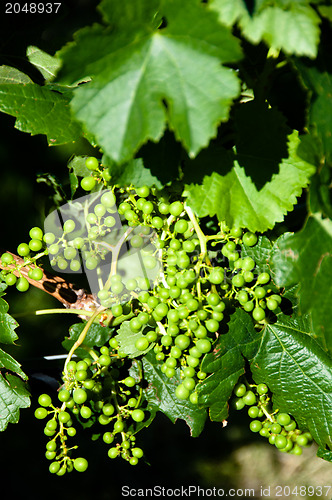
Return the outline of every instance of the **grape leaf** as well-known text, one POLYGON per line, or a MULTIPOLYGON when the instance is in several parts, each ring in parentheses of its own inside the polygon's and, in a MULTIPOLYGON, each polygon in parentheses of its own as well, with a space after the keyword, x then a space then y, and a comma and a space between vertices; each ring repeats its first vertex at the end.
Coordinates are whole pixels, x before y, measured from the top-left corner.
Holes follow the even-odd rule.
POLYGON ((278 286, 291 286, 296 283, 300 283, 299 295, 301 313, 311 313, 313 324, 313 334, 321 342, 325 349, 332 351, 332 312, 331 308, 332 292, 331 288, 332 276, 332 223, 330 219, 324 219, 317 213, 308 218, 306 225, 301 231, 295 234, 287 233, 279 238, 275 243, 272 251, 270 264, 275 274, 275 279, 278 286))
POLYGON ((326 50, 319 59, 315 66, 297 60, 295 64, 303 83, 310 92, 310 103, 308 116, 309 126, 317 135, 321 144, 323 156, 325 156, 327 163, 331 163, 332 159, 332 139, 331 135, 332 123, 332 102, 331 98, 332 88, 332 77, 331 73, 326 66, 325 59, 330 52, 326 50))
POLYGON ((29 76, 27 75, 15 68, 3 65, 4 66, 0 66, 0 84, 20 84, 33 83, 29 76))
POLYGON ((290 317, 280 313, 276 323, 267 325, 262 336, 259 350, 251 362, 251 370, 256 383, 265 382, 272 392, 274 409, 289 413, 294 417, 300 427, 309 430, 317 443, 324 448, 327 444, 332 450, 332 361, 311 335, 310 326, 310 318, 305 316, 297 316, 294 310, 294 314, 290 317))
POLYGON ((144 0, 139 8, 145 10, 145 18, 138 16, 136 24, 126 23, 127 19, 132 17, 131 8, 136 9, 133 0, 126 0, 120 3, 113 0, 105 0, 100 7, 101 12, 112 12, 112 25, 105 28, 99 25, 80 30, 76 35, 74 42, 64 47, 58 54, 64 63, 59 78, 61 82, 70 83, 86 76, 91 76, 92 81, 75 89, 72 107, 76 116, 97 139, 106 154, 116 162, 120 163, 131 158, 136 150, 148 140, 159 141, 167 124, 192 157, 216 134, 217 127, 221 121, 227 120, 232 102, 239 94, 240 88, 238 79, 234 72, 220 64, 237 60, 241 57, 241 49, 238 41, 227 28, 219 25, 216 14, 206 9, 196 0, 170 0, 161 3, 144 0), (158 30, 152 28, 151 21, 159 8, 167 26, 158 30))
POLYGON ((23 132, 27 132, 32 135, 43 134, 47 135, 49 145, 57 145, 75 141, 81 136, 81 127, 71 116, 68 97, 59 93, 33 83, 23 82, 21 77, 12 73, 13 78, 10 82, 10 73, 7 67, 0 67, 0 111, 16 117, 15 128, 23 132))
POLYGON ((213 352, 206 355, 203 360, 201 370, 208 374, 206 379, 198 384, 197 393, 198 391, 198 404, 209 407, 209 412, 211 420, 222 421, 226 419, 228 415, 228 401, 232 393, 234 387, 240 376, 245 373, 245 357, 251 358, 257 350, 260 339, 260 335, 255 330, 250 316, 241 309, 237 309, 235 313, 232 314, 227 326, 227 330, 221 333, 214 347, 213 352))
POLYGON ((57 58, 48 54, 37 47, 31 45, 27 47, 26 54, 31 64, 33 64, 40 72, 43 76, 46 81, 51 81, 55 76, 62 62, 57 58))
POLYGON ((16 373, 21 376, 24 380, 27 380, 27 376, 23 371, 20 364, 10 355, 1 349, 0 350, 0 371, 3 367, 4 368, 11 371, 16 373))
POLYGON ((20 412, 20 408, 26 408, 30 406, 30 397, 25 383, 15 375, 9 374, 4 375, 0 373, 0 431, 4 431, 7 427, 8 423, 18 423, 20 412))
POLYGON ((146 350, 142 351, 138 350, 135 345, 137 339, 141 337, 143 328, 137 333, 133 333, 129 325, 129 321, 124 321, 121 325, 117 331, 116 339, 119 344, 119 351, 127 355, 131 358, 134 358, 146 354, 152 348, 154 344, 150 344, 146 350))
POLYGON ((286 53, 301 56, 316 57, 319 42, 320 32, 319 26, 320 22, 320 18, 308 2, 301 2, 298 0, 291 0, 286 3, 277 2, 272 6, 263 2, 260 7, 255 6, 255 10, 251 16, 246 7, 246 3, 242 0, 236 0, 232 2, 225 0, 213 0, 209 2, 212 9, 217 11, 221 22, 230 26, 237 22, 242 30, 242 34, 251 42, 255 44, 264 41, 272 48, 278 50, 282 50, 286 53))
MULTIPOLYGON (((218 215, 219 220, 225 220, 230 227, 236 226, 248 228, 252 231, 263 232, 274 227, 275 223, 283 220, 286 213, 292 209, 303 188, 308 185, 310 177, 315 172, 315 167, 302 159, 297 154, 297 148, 299 144, 298 132, 294 131, 288 138, 288 158, 282 158, 279 164, 279 173, 273 173, 271 178, 259 191, 252 179, 246 174, 246 170, 235 159, 230 172, 229 167, 228 151, 220 149, 218 163, 216 163, 216 155, 211 155, 208 149, 201 153, 195 161, 206 169, 217 170, 210 175, 205 176, 201 185, 187 185, 186 190, 188 197, 188 203, 199 217, 218 215)), ((262 157, 257 156, 257 160, 262 161, 262 157)))
POLYGON ((154 186, 160 189, 164 186, 157 177, 152 174, 150 169, 145 167, 142 159, 140 158, 134 159, 122 165, 118 165, 104 154, 102 161, 103 165, 109 168, 109 172, 112 177, 112 182, 120 186, 127 186, 132 184, 136 187, 140 187, 145 185, 150 187, 154 186))
MULTIPOLYGON (((96 346, 100 347, 106 343, 109 339, 111 335, 111 329, 94 323, 90 326, 83 343, 85 346, 92 347, 96 346)), ((86 322, 82 323, 77 323, 71 326, 69 332, 69 336, 62 342, 62 346, 68 351, 72 348, 73 344, 77 341, 85 326, 86 322)), ((79 347, 74 351, 78 356, 83 358, 87 356, 87 352, 83 347, 79 347)))
POLYGON ((12 344, 18 337, 14 330, 18 325, 15 319, 7 313, 9 307, 7 303, 4 299, 0 298, 0 343, 7 344, 12 344))
POLYGON ((183 419, 189 427, 192 436, 196 437, 202 432, 206 418, 206 410, 200 408, 186 400, 179 400, 175 394, 175 390, 180 382, 180 370, 177 368, 175 376, 170 379, 162 373, 160 365, 156 362, 154 353, 152 351, 142 358, 143 366, 143 375, 148 385, 144 390, 144 393, 149 405, 148 408, 151 411, 161 411, 174 423, 179 419, 183 419))

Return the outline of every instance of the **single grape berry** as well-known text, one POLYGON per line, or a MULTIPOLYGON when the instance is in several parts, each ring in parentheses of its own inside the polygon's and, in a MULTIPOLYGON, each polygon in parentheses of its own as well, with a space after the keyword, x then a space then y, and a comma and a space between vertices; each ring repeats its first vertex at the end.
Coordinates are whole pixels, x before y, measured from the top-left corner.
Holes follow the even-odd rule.
POLYGON ((254 405, 256 402, 256 397, 254 393, 250 390, 246 392, 246 393, 242 398, 245 404, 249 406, 254 405))
POLYGON ((246 394, 247 390, 246 385, 242 383, 237 383, 239 384, 236 384, 233 391, 235 395, 236 396, 240 398, 244 396, 246 394))
POLYGON ((132 419, 136 422, 142 422, 144 420, 145 416, 144 411, 140 409, 136 409, 132 411, 131 415, 132 419))
POLYGON ((43 394, 39 396, 38 401, 39 405, 45 407, 49 407, 52 403, 51 397, 47 394, 43 394))
POLYGON ((251 421, 249 426, 251 431, 254 432, 258 432, 262 429, 262 425, 261 421, 257 420, 252 420, 254 421, 251 421))
POLYGON ((99 165, 97 158, 93 157, 87 157, 85 161, 85 165, 88 169, 89 170, 93 171, 98 169, 99 165))
POLYGON ((77 470, 79 472, 83 472, 87 470, 88 466, 88 463, 86 459, 81 457, 75 459, 73 464, 76 471, 77 470))
POLYGON ((81 183, 80 183, 83 190, 88 191, 92 191, 96 184, 96 180, 92 177, 89 176, 82 178, 81 183))
POLYGON ((40 251, 43 245, 42 241, 35 239, 33 239, 29 241, 29 246, 30 250, 36 252, 40 251))
POLYGON ((291 421, 291 417, 288 414, 284 413, 279 413, 281 414, 277 414, 277 421, 280 425, 285 426, 289 425, 291 421))

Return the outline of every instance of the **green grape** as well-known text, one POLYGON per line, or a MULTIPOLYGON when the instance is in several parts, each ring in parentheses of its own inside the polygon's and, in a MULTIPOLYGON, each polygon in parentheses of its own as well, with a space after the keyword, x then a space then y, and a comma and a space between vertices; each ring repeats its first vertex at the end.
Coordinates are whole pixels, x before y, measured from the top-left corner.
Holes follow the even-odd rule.
POLYGON ((174 343, 175 341, 175 345, 181 349, 182 350, 186 349, 190 344, 190 339, 187 335, 183 334, 176 336, 174 343))
POLYGON ((154 208, 153 203, 149 201, 146 201, 143 206, 142 210, 144 214, 148 215, 151 214, 154 208))
POLYGON ((271 425, 270 430, 271 432, 275 434, 279 434, 281 432, 282 428, 280 424, 276 423, 275 423, 271 425))
POLYGON ((171 357, 176 358, 176 359, 181 357, 182 355, 182 351, 179 347, 175 346, 174 345, 171 349, 170 354, 171 357))
POLYGON ((256 406, 250 406, 248 409, 248 415, 250 418, 254 418, 254 419, 258 417, 259 415, 259 408, 256 406))
POLYGON ((246 283, 249 283, 253 281, 254 280, 254 276, 253 272, 249 271, 245 271, 243 274, 244 279, 246 283))
POLYGON ((256 322, 257 321, 262 321, 265 317, 265 310, 260 307, 255 307, 253 310, 252 315, 256 322))
POLYGON ((240 228, 235 227, 231 229, 230 234, 235 238, 241 238, 243 232, 241 228, 240 228))
POLYGON ((97 220, 97 215, 94 213, 88 213, 86 217, 86 221, 87 223, 92 225, 97 223, 98 219, 97 220))
POLYGON ((244 234, 242 240, 244 245, 251 247, 253 246, 257 243, 258 239, 255 233, 248 232, 244 234))
POLYGON ((14 261, 14 257, 10 254, 6 252, 1 255, 1 260, 4 265, 6 265, 12 263, 14 261))
POLYGON ((57 429, 58 424, 55 418, 53 418, 46 423, 46 428, 49 430, 55 431, 53 430, 57 429))
POLYGON ((114 441, 114 437, 112 433, 108 431, 103 434, 103 440, 106 444, 110 444, 114 441))
POLYGON ((63 423, 67 423, 70 419, 70 415, 69 413, 65 411, 61 411, 58 416, 59 422, 63 423))
POLYGON ((219 328, 219 322, 214 319, 210 319, 206 321, 205 324, 207 330, 213 333, 217 332, 219 328))
POLYGON ((49 472, 53 474, 55 474, 59 472, 60 468, 60 463, 58 462, 52 462, 49 467, 49 472))
POLYGON ((192 391, 195 387, 196 383, 194 379, 188 377, 184 379, 182 383, 185 388, 190 391, 192 391))
POLYGON ((214 306, 218 305, 220 302, 220 298, 218 294, 216 293, 210 293, 207 297, 207 301, 209 305, 214 306))
POLYGON ((46 408, 40 407, 35 410, 34 415, 37 419, 43 419, 47 417, 48 415, 48 410, 47 412, 46 408))
POLYGON ((52 451, 54 452, 56 450, 57 446, 55 441, 53 440, 49 441, 46 445, 47 452, 48 451, 52 451))
POLYGON ((138 338, 135 343, 135 346, 137 350, 142 351, 146 350, 149 346, 149 343, 145 336, 141 336, 143 337, 138 338))
POLYGON ((243 308, 246 312, 250 312, 253 311, 254 307, 254 302, 252 301, 250 301, 243 304, 243 308))
POLYGON ((134 235, 130 240, 131 246, 134 248, 139 248, 144 244, 144 240, 143 240, 142 236, 138 235, 134 235))
POLYGON ((101 204, 108 208, 113 207, 116 203, 116 198, 113 192, 109 191, 108 191, 101 196, 101 204))
POLYGON ((288 432, 292 431, 296 429, 296 422, 293 420, 291 420, 289 424, 284 426, 285 430, 288 432))
POLYGON ((43 238, 43 232, 41 228, 37 227, 30 228, 29 235, 32 240, 42 240, 43 238))
POLYGON ((257 385, 257 392, 259 395, 263 395, 267 393, 268 391, 268 386, 267 388, 266 384, 262 383, 257 385))
POLYGON ((79 472, 83 472, 87 470, 88 466, 88 463, 86 459, 81 457, 79 457, 75 459, 73 464, 76 471, 77 470, 79 472))
POLYGON ((276 437, 274 445, 279 449, 285 448, 287 445, 287 438, 285 436, 278 434, 276 437))
POLYGON ((98 218, 100 218, 104 216, 106 212, 106 207, 102 204, 97 204, 94 208, 94 212, 98 218))
POLYGON ((134 387, 136 383, 136 382, 134 378, 130 376, 126 377, 127 378, 123 380, 124 384, 128 387, 134 387))
MULTIPOLYGON (((211 342, 207 339, 198 339, 196 343, 196 347, 200 352, 204 354, 210 352, 210 351, 212 347, 211 342)), ((212 321, 214 320, 209 320, 212 321)))
POLYGON ((151 223, 153 227, 157 229, 161 229, 163 227, 164 223, 164 222, 160 217, 156 216, 154 218, 153 216, 151 223))
POLYGON ((280 425, 285 426, 289 425, 291 421, 291 417, 288 414, 284 413, 281 413, 277 414, 277 421, 280 425))
POLYGON ((245 282, 244 278, 241 274, 237 274, 233 276, 232 280, 232 284, 237 287, 241 287, 243 286, 245 282))
POLYGON ((17 248, 17 253, 22 257, 28 256, 30 252, 30 250, 29 245, 28 245, 25 243, 21 243, 17 248))
POLYGON ((45 407, 49 407, 52 403, 51 397, 47 394, 41 394, 38 399, 38 401, 39 405, 45 407))
POLYGON ((269 298, 267 298, 266 301, 267 308, 272 311, 276 310, 278 307, 278 302, 276 300, 269 298))
POLYGON ((169 203, 165 202, 160 202, 158 206, 158 208, 159 212, 163 215, 165 215, 169 214, 170 207, 169 203))
POLYGON ((174 231, 181 234, 185 233, 188 229, 188 223, 186 220, 182 219, 181 219, 177 221, 174 226, 174 231))
POLYGON ((244 396, 246 394, 247 390, 247 389, 246 385, 242 383, 237 383, 239 384, 236 384, 233 391, 235 395, 236 396, 240 398, 244 396))
POLYGON ((17 278, 14 274, 10 273, 5 276, 5 281, 8 286, 12 286, 16 284, 17 280, 17 278))
POLYGON ((296 437, 296 443, 300 446, 304 447, 305 446, 308 444, 308 439, 305 435, 301 434, 296 437))
POLYGON ((257 279, 257 282, 261 284, 267 284, 270 280, 270 275, 266 272, 264 272, 260 274, 257 279))
POLYGON ((133 457, 135 457, 139 459, 139 458, 143 457, 143 451, 141 448, 137 447, 136 447, 131 450, 133 457))
POLYGON ((254 270, 255 265, 255 261, 250 257, 247 256, 242 259, 242 264, 241 266, 244 271, 252 271, 253 268, 254 270))
POLYGON ((143 198, 147 198, 149 196, 150 192, 150 190, 148 186, 141 186, 143 187, 136 188, 136 192, 139 197, 143 198))
MULTIPOLYGON (((123 431, 124 429, 124 424, 121 420, 117 420, 114 424, 114 431, 115 433, 119 433, 123 431)), ((135 409, 134 411, 136 411, 135 409)))
POLYGON ((64 222, 63 229, 64 233, 69 233, 73 232, 76 226, 75 221, 71 219, 69 219, 64 222))
POLYGON ((98 169, 99 165, 97 158, 93 157, 87 157, 85 160, 85 166, 86 166, 88 170, 94 171, 98 169))
POLYGON ((78 404, 84 404, 87 399, 87 394, 85 390, 80 388, 78 388, 74 390, 73 395, 73 400, 78 404))
POLYGON ((182 213, 183 209, 183 205, 180 201, 176 201, 172 203, 169 208, 170 214, 176 217, 180 215, 182 213))
POLYGON ((113 447, 108 450, 108 454, 109 458, 113 459, 117 457, 119 454, 119 449, 115 447, 113 447))
POLYGON ((198 394, 195 392, 194 392, 190 394, 189 399, 192 404, 197 404, 198 402, 198 394))
POLYGON ((68 247, 64 249, 64 257, 69 260, 70 260, 74 259, 77 255, 77 250, 74 248, 72 247, 68 247))
POLYGON ((90 176, 85 176, 87 177, 83 177, 80 184, 83 190, 88 191, 92 191, 96 184, 96 180, 92 177, 90 176))
POLYGON ((86 406, 82 406, 80 410, 80 415, 85 419, 89 419, 91 417, 92 413, 92 412, 91 408, 86 406))
POLYGON ((181 400, 185 400, 189 398, 190 392, 183 384, 181 384, 177 386, 175 392, 176 397, 181 400))
POLYGON ((241 290, 237 295, 236 297, 237 299, 242 305, 248 302, 249 296, 248 298, 248 294, 245 290, 241 290))
POLYGON ((110 356, 106 354, 102 354, 98 359, 98 363, 102 366, 108 366, 111 364, 111 360, 112 361, 110 356))
POLYGON ((245 403, 242 397, 235 399, 234 402, 234 406, 236 410, 240 410, 244 408, 245 407, 245 403))
POLYGON ((266 293, 266 290, 262 287, 257 287, 254 292, 256 298, 260 299, 264 297, 265 297, 266 293))
POLYGON ((68 402, 71 397, 70 392, 66 389, 61 389, 58 394, 58 399, 62 402, 68 402))
POLYGON ((254 405, 256 402, 256 397, 254 393, 250 390, 246 392, 242 399, 243 399, 244 403, 249 406, 254 405))
POLYGON ((261 421, 257 420, 252 420, 254 421, 251 421, 249 426, 251 431, 254 432, 258 432, 262 429, 262 425, 261 421))
POLYGON ((188 366, 190 366, 194 368, 198 366, 200 362, 200 360, 199 359, 194 357, 190 355, 186 357, 186 359, 188 366))
POLYGON ((107 216, 106 218, 105 216, 104 223, 105 225, 110 228, 114 226, 116 223, 116 221, 114 217, 112 216, 107 216))
POLYGON ((47 245, 48 245, 52 244, 55 240, 55 235, 53 233, 49 232, 47 234, 46 232, 43 238, 43 239, 47 245))

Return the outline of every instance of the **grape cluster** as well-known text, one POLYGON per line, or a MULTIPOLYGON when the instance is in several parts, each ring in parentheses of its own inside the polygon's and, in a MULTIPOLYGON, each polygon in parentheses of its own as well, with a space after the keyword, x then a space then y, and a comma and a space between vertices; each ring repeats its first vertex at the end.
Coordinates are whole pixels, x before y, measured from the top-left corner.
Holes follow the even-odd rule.
POLYGON ((58 398, 61 403, 59 407, 53 405, 50 396, 46 394, 41 395, 38 400, 40 406, 34 411, 37 419, 48 419, 43 432, 51 439, 46 446, 46 458, 52 461, 49 468, 50 472, 62 475, 75 469, 79 471, 85 471, 88 466, 87 460, 81 457, 73 459, 71 455, 77 446, 68 447, 67 439, 76 435, 75 421, 81 422, 86 427, 96 427, 95 433, 100 434, 107 445, 112 445, 108 450, 108 457, 113 458, 120 456, 132 465, 136 465, 143 454, 142 449, 136 446, 136 439, 137 425, 143 426, 146 419, 146 411, 141 407, 142 391, 138 382, 128 374, 124 365, 124 360, 117 355, 118 344, 115 338, 110 338, 108 346, 102 346, 99 351, 90 349, 88 357, 77 361, 71 360, 66 363, 63 374, 63 383, 58 393, 58 398))
POLYGON ((268 439, 269 443, 281 451, 297 455, 302 455, 303 448, 311 444, 313 439, 310 432, 304 432, 299 429, 295 421, 289 414, 271 410, 271 399, 267 385, 263 383, 249 386, 242 382, 239 382, 234 389, 235 398, 234 403, 236 409, 240 410, 248 405, 248 415, 252 420, 249 427, 252 432, 257 433, 268 439))
POLYGON ((46 244, 43 238, 43 232, 41 228, 37 227, 32 227, 29 233, 30 239, 29 243, 21 243, 17 248, 17 253, 23 260, 22 262, 18 262, 11 253, 6 252, 1 255, 1 267, 3 268, 1 272, 1 280, 9 286, 15 285, 17 290, 21 292, 26 292, 29 288, 29 281, 23 274, 22 269, 28 269, 28 277, 35 281, 40 281, 43 277, 43 269, 36 264, 37 260, 47 254, 46 244))

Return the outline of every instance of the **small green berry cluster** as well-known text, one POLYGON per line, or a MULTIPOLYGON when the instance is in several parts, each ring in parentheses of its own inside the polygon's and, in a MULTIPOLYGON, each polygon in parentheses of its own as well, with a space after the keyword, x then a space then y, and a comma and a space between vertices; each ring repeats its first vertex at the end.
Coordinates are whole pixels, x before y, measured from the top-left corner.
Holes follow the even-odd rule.
MULTIPOLYGON (((108 451, 108 457, 113 458, 120 456, 132 465, 136 465, 144 452, 136 446, 136 438, 135 434, 139 428, 144 427, 146 419, 146 413, 140 406, 142 395, 142 391, 135 378, 127 374, 122 378, 122 372, 126 373, 124 362, 117 354, 118 343, 114 337, 109 342, 109 346, 103 345, 99 351, 90 349, 89 356, 78 361, 71 360, 66 363, 63 374, 63 384, 58 393, 58 399, 63 404, 59 407, 54 407, 48 395, 42 395, 39 399, 40 408, 35 411, 36 418, 43 419, 51 414, 52 418, 47 422, 44 431, 46 435, 51 437, 51 441, 47 445, 46 458, 53 460, 49 470, 60 475, 73 469, 84 471, 83 464, 80 469, 77 464, 78 459, 72 460, 70 451, 78 447, 67 448, 67 437, 76 435, 76 430, 73 422, 79 421, 88 427, 96 428, 95 434, 99 433, 106 444, 112 446, 108 451), (52 409, 46 410, 47 405, 52 409)), ((86 459, 80 459, 81 464, 86 459)))
POLYGON ((95 185, 101 184, 106 185, 110 181, 111 177, 108 169, 103 167, 99 162, 97 158, 93 157, 87 157, 85 161, 85 165, 88 170, 91 171, 91 174, 82 178, 80 184, 83 190, 89 192, 93 190, 97 186, 95 185))
POLYGON ((289 414, 276 411, 271 411, 271 399, 267 385, 263 383, 248 386, 244 383, 240 382, 234 387, 234 394, 236 398, 234 402, 235 408, 239 410, 249 405, 248 412, 249 417, 253 419, 250 423, 250 430, 268 439, 269 443, 273 445, 281 451, 297 455, 301 455, 304 447, 310 445, 313 439, 310 432, 304 432, 299 429, 295 421, 289 414))
POLYGON ((86 459, 81 457, 71 458, 71 451, 78 446, 67 447, 67 441, 68 437, 72 437, 76 435, 76 430, 73 426, 73 421, 70 414, 66 410, 65 404, 58 408, 53 405, 51 398, 48 394, 41 394, 38 399, 39 406, 35 411, 35 417, 41 420, 50 417, 47 422, 44 428, 45 435, 51 438, 46 447, 45 458, 51 461, 49 471, 60 476, 75 469, 80 472, 84 472, 88 468, 88 463, 86 459))
POLYGON ((18 261, 13 254, 6 252, 1 255, 1 279, 9 286, 15 285, 17 290, 21 292, 26 292, 29 288, 29 282, 27 278, 24 274, 27 270, 28 274, 27 275, 31 280, 40 281, 43 277, 43 269, 37 265, 37 260, 47 254, 45 242, 43 238, 44 237, 42 229, 38 227, 33 227, 29 233, 30 239, 29 243, 20 243, 17 248, 17 253, 24 261, 18 261))

